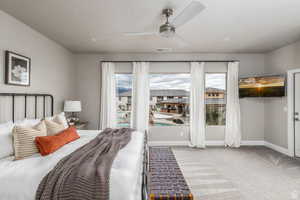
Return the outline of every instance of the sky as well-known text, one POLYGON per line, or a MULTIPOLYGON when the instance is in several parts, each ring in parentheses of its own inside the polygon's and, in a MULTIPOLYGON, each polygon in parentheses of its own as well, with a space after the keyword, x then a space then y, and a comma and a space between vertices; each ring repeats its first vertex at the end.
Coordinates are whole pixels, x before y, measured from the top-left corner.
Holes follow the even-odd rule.
MULTIPOLYGON (((153 74, 151 75, 150 76, 150 89, 181 89, 189 91, 190 87, 190 74, 153 74)), ((206 75, 206 79, 205 81, 206 87, 209 87, 221 89, 225 89, 226 87, 226 74, 213 74, 207 73, 206 75)), ((116 75, 117 87, 120 88, 130 89, 132 84, 132 75, 130 74, 118 74, 116 75)))
POLYGON ((221 73, 217 74, 208 73, 207 75, 206 73, 206 87, 210 87, 214 88, 221 89, 225 90, 226 88, 226 75, 225 73, 221 73))

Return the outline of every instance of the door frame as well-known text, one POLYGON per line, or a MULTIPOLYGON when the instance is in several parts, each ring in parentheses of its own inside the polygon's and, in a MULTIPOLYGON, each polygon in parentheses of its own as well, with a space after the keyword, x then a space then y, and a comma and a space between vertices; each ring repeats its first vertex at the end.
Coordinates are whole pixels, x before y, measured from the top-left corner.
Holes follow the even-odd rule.
POLYGON ((300 68, 296 69, 290 70, 287 71, 287 104, 288 112, 287 116, 288 124, 288 148, 289 156, 293 157, 297 156, 295 154, 295 135, 294 116, 295 103, 294 90, 294 84, 295 76, 293 76, 297 73, 300 73, 300 68))

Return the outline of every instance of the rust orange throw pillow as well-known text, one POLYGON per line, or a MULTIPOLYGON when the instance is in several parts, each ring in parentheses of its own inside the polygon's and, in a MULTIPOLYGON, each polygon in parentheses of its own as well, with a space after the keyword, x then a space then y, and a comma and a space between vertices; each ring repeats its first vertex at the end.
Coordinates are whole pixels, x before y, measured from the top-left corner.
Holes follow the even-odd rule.
POLYGON ((75 127, 70 127, 62 131, 55 135, 49 136, 40 136, 35 138, 35 142, 42 156, 45 156, 54 152, 66 144, 73 141, 78 139, 79 137, 80 139, 79 135, 78 135, 75 127))

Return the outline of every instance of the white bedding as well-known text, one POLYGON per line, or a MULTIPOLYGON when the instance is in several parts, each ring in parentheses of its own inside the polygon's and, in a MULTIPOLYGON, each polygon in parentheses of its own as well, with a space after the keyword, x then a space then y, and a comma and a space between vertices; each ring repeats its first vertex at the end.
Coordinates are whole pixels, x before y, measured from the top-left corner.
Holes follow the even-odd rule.
MULTIPOLYGON (((82 130, 78 132, 81 138, 73 142, 66 145, 57 151, 45 157, 40 156, 40 154, 36 154, 26 159, 17 161, 13 161, 13 157, 4 158, 0 160, 0 200, 35 200, 35 193, 42 178, 55 166, 58 161, 75 150, 79 147, 85 144, 95 137, 100 131, 92 131, 82 130)), ((143 146, 144 136, 142 132, 133 132, 131 142, 122 149, 118 153, 113 163, 110 178, 110 200, 117 200, 124 199, 129 200, 141 200, 141 182, 143 146)))

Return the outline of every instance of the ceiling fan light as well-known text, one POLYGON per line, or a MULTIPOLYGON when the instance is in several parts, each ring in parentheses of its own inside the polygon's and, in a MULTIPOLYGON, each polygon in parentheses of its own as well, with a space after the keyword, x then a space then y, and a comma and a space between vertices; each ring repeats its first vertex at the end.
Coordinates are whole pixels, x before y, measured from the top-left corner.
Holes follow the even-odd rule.
POLYGON ((168 23, 165 24, 164 23, 161 27, 160 25, 160 34, 162 37, 166 37, 169 38, 174 36, 175 34, 175 27, 168 23))

